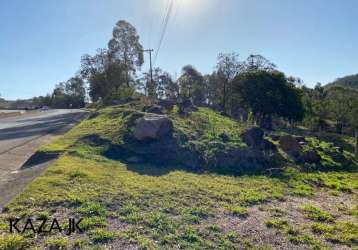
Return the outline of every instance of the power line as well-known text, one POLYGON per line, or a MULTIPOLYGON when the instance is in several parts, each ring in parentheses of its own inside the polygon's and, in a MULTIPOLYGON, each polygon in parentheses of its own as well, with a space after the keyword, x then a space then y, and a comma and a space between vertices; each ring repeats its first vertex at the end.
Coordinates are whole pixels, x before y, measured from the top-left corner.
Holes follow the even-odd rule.
POLYGON ((174 0, 169 0, 170 2, 168 7, 166 13, 163 23, 163 27, 160 38, 157 49, 155 54, 154 63, 155 64, 160 50, 163 42, 168 25, 172 12, 174 4, 174 0))

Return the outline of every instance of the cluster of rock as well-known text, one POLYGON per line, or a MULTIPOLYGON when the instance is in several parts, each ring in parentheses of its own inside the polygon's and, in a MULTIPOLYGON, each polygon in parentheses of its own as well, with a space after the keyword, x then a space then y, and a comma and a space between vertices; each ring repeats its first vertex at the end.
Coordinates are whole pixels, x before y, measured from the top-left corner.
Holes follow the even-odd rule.
POLYGON ((285 136, 280 136, 278 140, 281 148, 285 153, 292 157, 297 162, 308 163, 313 164, 319 164, 321 160, 321 158, 319 154, 315 151, 314 150, 304 151, 303 146, 308 144, 307 143, 304 137, 300 136, 299 136, 283 135, 285 136))
MULTIPOLYGON (((317 151, 313 150, 304 150, 304 146, 308 144, 303 136, 281 135, 283 136, 275 135, 270 135, 271 139, 276 142, 283 151, 295 161, 299 163, 319 164, 321 162, 321 158, 317 151)), ((276 145, 270 141, 264 139, 264 132, 262 129, 254 127, 244 132, 241 136, 242 140, 250 147, 256 150, 260 150, 266 152, 270 152, 274 154, 278 152, 278 149, 276 145)))

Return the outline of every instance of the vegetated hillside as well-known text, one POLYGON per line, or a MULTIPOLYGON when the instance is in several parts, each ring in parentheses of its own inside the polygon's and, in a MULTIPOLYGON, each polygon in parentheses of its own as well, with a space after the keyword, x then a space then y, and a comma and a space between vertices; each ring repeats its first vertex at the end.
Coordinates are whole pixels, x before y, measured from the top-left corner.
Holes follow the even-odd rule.
POLYGON ((356 75, 351 75, 340 78, 339 78, 335 81, 326 85, 326 87, 340 86, 349 88, 358 89, 358 74, 354 74, 356 75))
POLYGON ((125 105, 105 108, 96 112, 57 141, 40 149, 41 154, 60 153, 60 157, 43 175, 38 178, 20 195, 7 206, 4 213, 0 215, 0 249, 25 249, 29 247, 65 249, 70 248, 89 248, 104 244, 111 249, 175 249, 179 248, 214 249, 249 249, 270 248, 293 249, 312 248, 316 249, 354 247, 358 236, 357 212, 358 184, 357 162, 353 160, 351 138, 346 137, 318 139, 314 136, 292 136, 283 131, 264 136, 261 130, 223 116, 207 108, 200 108, 185 116, 176 109, 165 111, 166 117, 146 112, 148 108, 136 103, 125 105), (86 233, 64 237, 60 234, 47 236, 27 237, 7 233, 7 217, 27 215, 50 218, 84 217, 81 226, 86 233), (147 131, 159 129, 154 135, 147 131), (161 122, 159 127, 152 120, 161 122))

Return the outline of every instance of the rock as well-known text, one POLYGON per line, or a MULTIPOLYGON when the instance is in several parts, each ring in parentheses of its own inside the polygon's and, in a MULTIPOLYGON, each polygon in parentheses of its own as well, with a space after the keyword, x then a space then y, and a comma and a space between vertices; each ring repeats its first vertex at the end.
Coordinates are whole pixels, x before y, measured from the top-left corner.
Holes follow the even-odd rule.
POLYGON ((219 135, 219 136, 224 143, 228 142, 229 140, 230 142, 230 136, 226 133, 222 133, 220 134, 219 135))
POLYGON ((161 106, 165 109, 169 111, 171 111, 173 108, 175 104, 175 102, 171 100, 160 100, 159 99, 158 104, 161 106))
POLYGON ((264 151, 275 152, 277 152, 278 151, 276 145, 273 143, 269 141, 264 139, 262 145, 264 151))
POLYGON ((300 143, 306 143, 305 137, 303 136, 296 136, 295 139, 300 143))
POLYGON ((305 164, 306 163, 312 163, 319 164, 321 160, 321 158, 319 154, 315 151, 307 151, 303 153, 302 158, 305 164))
POLYGON ((153 106, 145 107, 144 111, 149 113, 160 114, 164 114, 164 108, 162 106, 158 105, 151 105, 153 106))
POLYGON ((260 148, 263 142, 264 131, 261 129, 257 127, 255 127, 245 131, 245 132, 241 134, 241 138, 249 147, 256 148, 260 148))
POLYGON ((296 139, 296 138, 290 135, 285 135, 287 136, 281 136, 279 142, 280 146, 284 152, 296 158, 297 158, 301 155, 302 151, 302 147, 301 146, 296 139))
POLYGON ((133 135, 138 141, 148 140, 153 139, 151 140, 159 139, 165 136, 171 135, 171 134, 173 130, 173 124, 172 122, 167 116, 163 115, 152 114, 148 114, 143 117, 136 120, 136 123, 133 135))
POLYGON ((140 158, 136 156, 133 156, 127 159, 128 164, 129 163, 138 163, 142 162, 142 158, 141 160, 140 158))
POLYGON ((272 140, 277 141, 279 141, 280 137, 279 135, 271 134, 270 136, 272 140))
POLYGON ((186 99, 178 103, 179 111, 179 113, 184 114, 191 114, 189 113, 194 112, 198 110, 194 105, 190 99, 186 99))

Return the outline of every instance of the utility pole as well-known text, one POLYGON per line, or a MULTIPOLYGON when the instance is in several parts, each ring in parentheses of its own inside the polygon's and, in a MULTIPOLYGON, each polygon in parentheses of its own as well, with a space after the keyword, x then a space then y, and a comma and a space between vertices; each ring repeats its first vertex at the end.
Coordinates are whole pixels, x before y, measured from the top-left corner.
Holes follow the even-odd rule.
POLYGON ((155 85, 153 83, 153 78, 152 63, 152 52, 155 50, 151 49, 146 49, 148 50, 143 50, 143 52, 147 52, 149 53, 150 61, 150 70, 151 86, 155 85))

